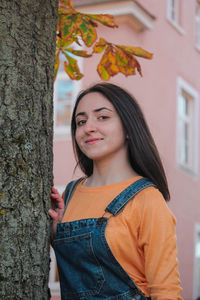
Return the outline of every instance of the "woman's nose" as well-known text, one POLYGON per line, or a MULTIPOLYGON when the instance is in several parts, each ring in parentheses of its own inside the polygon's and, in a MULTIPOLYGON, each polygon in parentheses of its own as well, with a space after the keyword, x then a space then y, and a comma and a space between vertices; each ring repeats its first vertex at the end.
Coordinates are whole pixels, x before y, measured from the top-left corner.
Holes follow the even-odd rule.
POLYGON ((93 118, 88 118, 86 124, 85 122, 85 127, 84 125, 85 132, 88 132, 86 133, 91 132, 97 131, 96 130, 96 125, 95 120, 91 119, 93 118))

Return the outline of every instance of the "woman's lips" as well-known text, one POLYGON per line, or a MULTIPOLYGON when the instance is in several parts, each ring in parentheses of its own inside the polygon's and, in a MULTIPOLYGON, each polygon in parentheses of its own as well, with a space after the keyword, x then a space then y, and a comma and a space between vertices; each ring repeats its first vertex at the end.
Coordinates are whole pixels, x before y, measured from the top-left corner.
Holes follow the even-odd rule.
POLYGON ((99 138, 92 138, 85 141, 87 142, 85 143, 89 144, 93 144, 103 139, 99 138))

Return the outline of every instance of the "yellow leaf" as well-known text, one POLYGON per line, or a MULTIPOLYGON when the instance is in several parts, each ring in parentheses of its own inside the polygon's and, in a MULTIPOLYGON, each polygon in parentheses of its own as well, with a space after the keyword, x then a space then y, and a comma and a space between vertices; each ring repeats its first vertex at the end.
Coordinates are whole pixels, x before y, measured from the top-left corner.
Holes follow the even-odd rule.
POLYGON ((59 7, 68 8, 73 8, 73 5, 72 0, 59 0, 59 7))
POLYGON ((100 38, 98 42, 96 42, 93 48, 93 53, 102 53, 100 52, 104 51, 105 47, 106 47, 107 41, 105 39, 101 38, 100 38))
POLYGON ((122 49, 127 52, 133 55, 149 59, 152 59, 153 55, 153 54, 139 47, 127 46, 120 45, 116 45, 117 47, 122 49))
POLYGON ((73 58, 68 55, 67 53, 63 52, 63 53, 67 59, 67 61, 64 61, 64 69, 65 71, 69 76, 72 80, 80 80, 83 76, 83 74, 81 74, 80 70, 77 63, 76 59, 73 58))
POLYGON ((117 74, 119 71, 119 69, 117 65, 116 56, 111 45, 109 47, 108 45, 103 56, 99 64, 104 68, 109 75, 109 76, 113 76, 117 74))
POLYGON ((92 55, 93 54, 88 54, 86 51, 82 50, 77 50, 70 48, 65 48, 65 51, 71 52, 73 54, 77 56, 84 57, 91 57, 92 55))
POLYGON ((110 79, 110 76, 104 67, 100 62, 97 67, 97 71, 102 80, 106 80, 106 81, 110 79))
POLYGON ((137 69, 137 70, 141 76, 142 76, 140 64, 138 62, 132 55, 118 48, 116 48, 117 63, 119 67, 121 74, 122 72, 125 76, 134 75, 136 74, 135 70, 137 69))
POLYGON ((103 24, 103 25, 114 28, 114 27, 118 27, 118 25, 116 24, 113 16, 108 14, 87 14, 87 18, 88 17, 103 24))

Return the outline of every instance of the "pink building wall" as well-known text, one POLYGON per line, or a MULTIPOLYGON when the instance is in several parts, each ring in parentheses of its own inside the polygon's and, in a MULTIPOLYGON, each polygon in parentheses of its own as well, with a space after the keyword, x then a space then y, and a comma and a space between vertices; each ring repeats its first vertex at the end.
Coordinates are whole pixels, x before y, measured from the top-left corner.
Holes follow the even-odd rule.
MULTIPOLYGON (((196 0, 182 1, 181 12, 181 23, 184 33, 180 33, 174 26, 170 24, 166 17, 166 5, 167 1, 146 0, 140 0, 139 3, 144 6, 146 10, 156 18, 153 23, 153 29, 140 32, 136 32, 130 23, 125 22, 119 23, 120 27, 117 29, 111 29, 99 26, 99 35, 112 42, 127 45, 141 46, 153 53, 154 57, 152 61, 139 59, 142 66, 143 74, 142 78, 138 75, 125 78, 122 74, 115 77, 110 82, 118 84, 133 93, 143 109, 146 118, 157 145, 167 173, 171 195, 171 200, 168 205, 175 215, 177 220, 177 236, 179 267, 183 290, 182 296, 186 300, 193 300, 194 264, 194 226, 196 222, 200 223, 200 180, 199 176, 200 164, 200 159, 198 162, 198 173, 197 177, 191 176, 184 172, 177 166, 176 159, 176 152, 177 78, 181 77, 186 81, 200 94, 200 52, 195 47, 195 18, 196 0)), ((73 169, 75 165, 70 139, 66 140, 59 140, 54 142, 54 177, 55 185, 61 186, 65 186, 68 181, 75 177, 79 176, 79 171, 73 176, 73 169)), ((81 85, 85 87, 100 80, 96 72, 96 66, 100 59, 100 55, 96 55, 92 58, 83 61, 84 78, 81 85)), ((200 153, 199 138, 198 143, 198 158, 200 153)), ((198 118, 198 127, 200 123, 198 118)))

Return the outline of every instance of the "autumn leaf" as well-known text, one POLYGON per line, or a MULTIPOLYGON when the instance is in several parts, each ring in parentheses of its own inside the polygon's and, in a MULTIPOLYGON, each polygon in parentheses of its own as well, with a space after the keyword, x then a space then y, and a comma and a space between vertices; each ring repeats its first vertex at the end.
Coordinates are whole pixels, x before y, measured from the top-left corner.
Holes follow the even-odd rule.
POLYGON ((119 26, 115 23, 114 18, 112 15, 106 14, 88 14, 86 15, 87 17, 99 22, 108 27, 113 27, 111 28, 117 27, 119 26))
POLYGON ((152 53, 148 52, 145 50, 139 47, 127 46, 120 45, 116 45, 117 47, 122 49, 127 52, 133 55, 149 59, 152 59, 153 55, 152 53))
POLYGON ((111 76, 115 76, 116 74, 121 73, 127 76, 136 74, 136 69, 142 77, 141 67, 135 56, 150 59, 152 58, 152 54, 145 50, 139 47, 116 45, 109 42, 102 38, 96 43, 97 37, 96 27, 98 26, 98 22, 106 26, 114 28, 119 26, 117 26, 112 15, 104 14, 84 14, 75 10, 72 0, 59 0, 58 20, 57 31, 57 45, 55 63, 55 77, 59 66, 59 59, 61 51, 65 56, 66 60, 64 63, 65 67, 64 69, 71 79, 79 80, 83 75, 81 73, 76 60, 71 54, 83 57, 89 57, 96 53, 100 53, 104 52, 99 64, 98 63, 97 70, 100 77, 104 80, 109 80, 111 76), (76 50, 69 46, 76 42, 80 46, 82 46, 82 41, 87 47, 91 47, 94 43, 92 54, 88 54, 85 50, 76 50))
POLYGON ((73 11, 75 10, 73 5, 72 0, 59 0, 59 4, 58 11, 60 14, 63 13, 65 14, 66 12, 73 11))
POLYGON ((98 42, 96 42, 93 48, 93 52, 96 53, 100 53, 105 50, 105 49, 107 42, 105 39, 101 38, 100 38, 98 42))
POLYGON ((92 55, 93 54, 89 54, 84 50, 76 50, 72 48, 65 48, 65 51, 67 51, 77 56, 84 57, 91 57, 92 55))
POLYGON ((97 70, 100 76, 103 80, 107 80, 119 73, 121 73, 125 75, 126 76, 135 75, 137 70, 142 77, 141 67, 139 63, 133 55, 123 49, 118 48, 116 45, 109 43, 108 42, 104 53, 99 64, 98 65, 97 70))
POLYGON ((83 42, 84 40, 85 45, 89 47, 94 43, 97 38, 96 30, 95 29, 91 24, 91 23, 86 20, 83 16, 79 16, 79 18, 77 24, 79 28, 81 35, 83 42))
POLYGON ((97 71, 99 75, 101 78, 102 79, 106 81, 110 79, 110 75, 109 74, 106 70, 103 65, 99 63, 97 67, 97 71))
POLYGON ((69 55, 65 52, 63 52, 63 53, 67 59, 67 61, 64 61, 64 69, 65 71, 69 76, 72 80, 80 80, 83 76, 83 74, 81 74, 80 70, 77 63, 76 59, 75 59, 69 55))
POLYGON ((70 14, 71 15, 62 16, 61 21, 60 19, 60 24, 61 38, 66 41, 67 39, 71 38, 71 37, 73 33, 76 29, 77 28, 77 24, 78 16, 73 14, 72 15, 70 14))
POLYGON ((134 75, 136 74, 136 68, 137 70, 142 77, 141 67, 139 63, 134 56, 133 56, 127 52, 122 50, 118 48, 116 48, 116 56, 117 64, 121 73, 123 73, 125 76, 134 75))
POLYGON ((113 47, 108 45, 97 68, 97 70, 99 74, 102 79, 107 80, 112 76, 116 75, 119 71, 119 69, 117 65, 116 56, 115 52, 113 51, 113 47))

